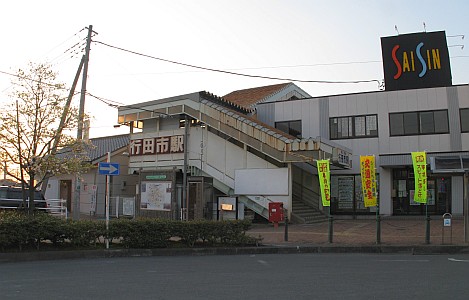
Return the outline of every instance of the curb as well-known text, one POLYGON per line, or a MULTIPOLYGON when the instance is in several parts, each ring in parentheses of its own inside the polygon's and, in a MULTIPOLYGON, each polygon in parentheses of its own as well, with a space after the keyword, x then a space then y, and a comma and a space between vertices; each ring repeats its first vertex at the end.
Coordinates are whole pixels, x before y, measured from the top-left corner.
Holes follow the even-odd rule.
POLYGON ((436 246, 430 245, 397 246, 380 245, 366 246, 326 246, 304 245, 265 245, 257 247, 208 248, 188 248, 140 249, 115 249, 107 250, 103 249, 95 250, 59 251, 0 253, 0 263, 73 259, 86 259, 107 258, 130 257, 174 256, 196 256, 219 255, 245 255, 268 254, 334 253, 357 253, 380 254, 391 254, 393 253, 417 255, 444 254, 469 254, 469 246, 457 245, 440 245, 436 246))

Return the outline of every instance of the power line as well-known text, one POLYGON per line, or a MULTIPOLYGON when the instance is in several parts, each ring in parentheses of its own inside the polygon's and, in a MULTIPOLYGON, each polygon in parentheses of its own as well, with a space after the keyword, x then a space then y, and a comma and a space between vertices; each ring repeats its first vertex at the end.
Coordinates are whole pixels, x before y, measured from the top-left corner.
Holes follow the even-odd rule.
POLYGON ((265 79, 286 81, 306 83, 313 83, 336 84, 364 83, 368 83, 375 82, 381 85, 381 81, 376 79, 367 80, 345 81, 336 81, 314 80, 306 80, 287 78, 271 77, 269 76, 253 75, 241 73, 224 70, 210 68, 193 65, 189 64, 166 59, 157 57, 151 55, 145 54, 130 50, 115 46, 99 41, 93 41, 96 43, 101 44, 108 47, 132 54, 157 60, 169 63, 203 70, 208 71, 240 76, 254 78, 260 78, 265 79))
MULTIPOLYGON (((382 63, 382 61, 370 61, 340 62, 326 63, 308 64, 292 65, 270 66, 253 67, 235 68, 230 68, 224 70, 229 71, 252 70, 273 69, 291 68, 310 67, 330 66, 343 65, 365 64, 376 63, 382 63)), ((204 72, 202 71, 173 71, 171 72, 151 72, 139 73, 117 74, 120 75, 150 75, 171 74, 180 74, 192 72, 204 72)))
POLYGON ((126 104, 118 102, 118 101, 107 99, 102 97, 96 96, 88 92, 86 92, 86 95, 90 96, 102 102, 111 107, 116 108, 120 107, 121 106, 127 106, 126 104))
POLYGON ((21 76, 17 74, 15 74, 0 70, 0 73, 15 77, 25 80, 34 81, 32 82, 41 83, 39 84, 50 86, 55 88, 69 91, 69 88, 63 87, 62 84, 53 84, 36 80, 32 78, 25 76, 21 76))

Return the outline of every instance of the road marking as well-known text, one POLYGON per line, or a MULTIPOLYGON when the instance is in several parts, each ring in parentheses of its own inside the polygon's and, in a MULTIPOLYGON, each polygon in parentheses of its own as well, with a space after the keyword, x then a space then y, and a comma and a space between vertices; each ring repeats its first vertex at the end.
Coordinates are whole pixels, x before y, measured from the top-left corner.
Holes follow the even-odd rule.
POLYGON ((410 260, 400 259, 396 259, 394 260, 379 260, 377 261, 384 262, 429 262, 429 260, 423 260, 425 259, 419 260, 410 260))
POLYGON ((265 266, 269 266, 269 265, 266 261, 262 260, 258 260, 258 264, 259 263, 265 266))
POLYGON ((449 261, 460 262, 469 262, 469 260, 463 260, 452 258, 448 258, 449 261))

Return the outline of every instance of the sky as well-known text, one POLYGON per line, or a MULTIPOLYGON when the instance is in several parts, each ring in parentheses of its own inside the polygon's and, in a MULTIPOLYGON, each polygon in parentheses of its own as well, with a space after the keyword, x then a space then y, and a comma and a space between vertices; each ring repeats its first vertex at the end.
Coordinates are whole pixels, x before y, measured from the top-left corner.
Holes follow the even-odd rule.
MULTIPOLYGON (((87 85, 87 92, 120 105, 132 104, 206 90, 220 97, 236 90, 281 83, 291 80, 274 80, 231 75, 191 68, 154 59, 149 56, 212 69, 224 70, 243 74, 301 80, 330 81, 354 81, 383 80, 380 37, 419 32, 446 31, 452 71, 453 84, 469 84, 469 54, 467 44, 469 37, 469 0, 458 1, 346 0, 172 0, 94 1, 84 0, 76 2, 48 0, 18 0, 2 3, 0 22, 2 30, 2 43, 0 63, 0 104, 11 102, 12 76, 4 73, 15 73, 18 68, 26 68, 29 62, 51 64, 53 70, 59 73, 59 81, 71 86, 82 55, 80 47, 72 46, 85 40, 87 32, 86 27, 92 25, 95 32, 91 46, 87 85), (115 49, 105 44, 143 54, 147 57, 115 49)), ((91 116, 90 137, 96 137, 128 133, 128 128, 113 128, 117 121, 117 109, 95 98, 86 96, 85 109, 91 116)), ((313 96, 332 95, 380 90, 377 83, 294 83, 313 96)), ((78 106, 79 95, 72 100, 78 106)), ((81 89, 81 80, 76 90, 81 89)))

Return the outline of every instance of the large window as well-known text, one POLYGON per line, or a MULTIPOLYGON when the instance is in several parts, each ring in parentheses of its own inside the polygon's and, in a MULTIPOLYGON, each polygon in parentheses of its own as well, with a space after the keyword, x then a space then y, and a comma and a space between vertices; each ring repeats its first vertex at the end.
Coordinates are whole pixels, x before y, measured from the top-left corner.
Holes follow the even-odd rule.
MULTIPOLYGON (((361 214, 368 214, 376 212, 376 207, 365 207, 363 199, 363 193, 362 188, 361 175, 331 175, 331 210, 332 214, 346 214, 350 215, 361 214)), ((376 174, 377 184, 377 188, 379 188, 379 174, 376 174)))
POLYGON ((392 187, 391 194, 393 206, 393 215, 424 215, 427 213, 434 215, 442 215, 445 213, 451 213, 451 176, 440 174, 437 176, 432 176, 430 172, 427 171, 428 176, 427 181, 427 199, 428 205, 418 203, 414 201, 414 196, 415 182, 413 168, 411 167, 403 168, 393 169, 392 174, 392 187))
POLYGON ((361 138, 368 137, 378 137, 377 122, 377 115, 363 115, 359 116, 338 117, 330 118, 330 140, 337 139, 361 138))
POLYGON ((469 108, 462 108, 464 109, 460 109, 460 118, 461 128, 461 132, 469 132, 469 108))
POLYGON ((301 120, 297 120, 299 121, 290 121, 276 122, 274 127, 286 133, 298 138, 301 138, 302 133, 302 129, 301 120))
POLYGON ((411 112, 399 113, 389 113, 390 136, 417 135, 424 134, 434 134, 449 133, 448 115, 447 110, 438 110, 434 111, 411 112))

